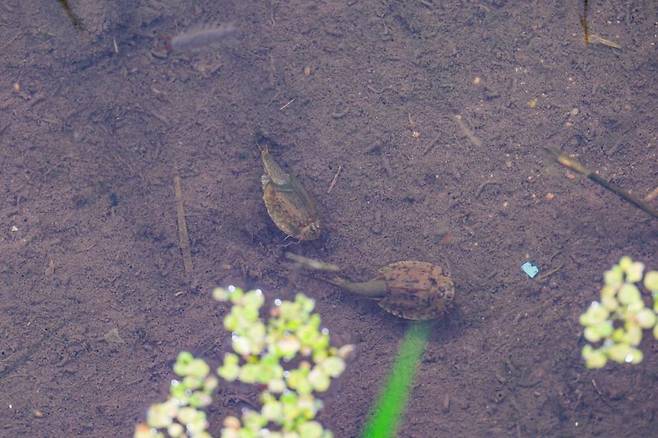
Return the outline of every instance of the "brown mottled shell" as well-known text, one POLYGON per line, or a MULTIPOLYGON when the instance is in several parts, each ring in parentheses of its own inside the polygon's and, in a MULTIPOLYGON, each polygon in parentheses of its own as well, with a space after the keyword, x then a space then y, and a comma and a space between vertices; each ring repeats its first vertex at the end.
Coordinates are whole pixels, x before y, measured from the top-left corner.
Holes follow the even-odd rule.
POLYGON ((387 293, 378 303, 380 307, 398 317, 413 320, 428 320, 442 317, 451 306, 453 302, 455 293, 453 281, 447 276, 443 274, 441 267, 426 262, 414 261, 400 261, 381 268, 378 272, 378 278, 385 281, 387 288, 387 293))
POLYGON ((263 182, 263 199, 269 215, 277 227, 287 235, 300 240, 314 240, 320 236, 320 223, 314 200, 291 174, 287 183, 279 185, 266 177, 263 182))

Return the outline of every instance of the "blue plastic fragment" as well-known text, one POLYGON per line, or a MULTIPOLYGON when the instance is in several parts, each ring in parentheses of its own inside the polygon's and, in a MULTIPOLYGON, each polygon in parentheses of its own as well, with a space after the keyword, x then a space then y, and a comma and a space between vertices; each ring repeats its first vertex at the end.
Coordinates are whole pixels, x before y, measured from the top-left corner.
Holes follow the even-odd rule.
POLYGON ((528 277, 533 278, 538 274, 539 270, 539 268, 535 265, 530 262, 525 262, 521 267, 522 271, 528 275, 528 277))

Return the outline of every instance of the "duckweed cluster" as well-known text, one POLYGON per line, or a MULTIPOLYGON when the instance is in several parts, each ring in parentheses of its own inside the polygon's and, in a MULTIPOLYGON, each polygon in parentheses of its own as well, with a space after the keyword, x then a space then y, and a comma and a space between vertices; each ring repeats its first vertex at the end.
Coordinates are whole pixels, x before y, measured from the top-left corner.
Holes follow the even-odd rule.
POLYGON ((582 350, 582 356, 588 368, 603 368, 609 360, 619 363, 637 364, 643 360, 643 352, 638 348, 643 336, 643 330, 652 330, 654 339, 658 339, 658 271, 650 271, 644 274, 644 264, 633 260, 629 257, 622 257, 618 264, 604 274, 604 285, 600 292, 600 301, 593 301, 587 311, 580 316, 580 324, 585 327, 584 338, 591 343, 584 346, 582 350), (639 288, 640 283, 652 295, 653 307, 647 306, 645 302, 645 293, 639 288))
MULTIPOLYGON (((224 319, 224 328, 230 332, 233 352, 225 354, 222 365, 217 368, 216 375, 229 382, 237 381, 259 385, 263 388, 260 397, 261 411, 244 410, 241 417, 225 417, 221 434, 221 438, 331 438, 333 434, 314 419, 323 404, 313 393, 328 390, 332 379, 337 377, 345 370, 345 359, 353 348, 350 344, 339 348, 331 346, 328 330, 321 328, 321 317, 313 311, 315 301, 299 293, 292 302, 277 300, 266 321, 260 315, 265 300, 261 290, 244 291, 234 286, 214 289, 213 296, 216 300, 232 303, 231 311, 224 319)), ((152 405, 148 410, 146 423, 136 426, 134 438, 190 437, 199 438, 211 437, 204 408, 212 403, 212 395, 219 382, 206 362, 187 352, 180 352, 173 370, 180 378, 171 382, 169 398, 165 402, 152 405)))

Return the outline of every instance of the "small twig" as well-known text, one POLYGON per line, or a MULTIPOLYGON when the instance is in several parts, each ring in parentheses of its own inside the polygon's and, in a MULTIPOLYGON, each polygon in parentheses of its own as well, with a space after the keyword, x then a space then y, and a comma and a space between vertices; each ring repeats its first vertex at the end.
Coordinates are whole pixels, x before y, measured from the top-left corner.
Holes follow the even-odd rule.
POLYGON ((162 115, 153 110, 149 110, 139 107, 135 107, 134 110, 138 112, 154 118, 158 120, 164 124, 164 125, 169 126, 169 121, 162 115))
POLYGON ((413 131, 415 129, 416 125, 416 124, 412 117, 410 113, 408 113, 408 115, 409 129, 413 131))
POLYGON ((588 23, 587 19, 588 13, 588 0, 584 0, 583 3, 583 14, 579 17, 581 26, 583 30, 584 36, 585 45, 587 46, 590 41, 588 27, 588 23))
POLYGON ((280 108, 280 110, 284 110, 286 108, 295 101, 295 98, 293 98, 280 108))
POLYGON ((555 258, 556 257, 562 253, 562 250, 558 250, 558 251, 554 253, 554 254, 549 257, 549 262, 552 262, 555 258))
POLYGON ((45 101, 46 97, 42 94, 34 97, 29 104, 29 107, 32 108, 44 101, 45 101))
POLYGON ((588 24, 588 0, 583 0, 583 14, 579 18, 580 22, 583 32, 585 44, 587 47, 590 43, 595 44, 600 44, 612 48, 621 49, 621 45, 617 43, 602 37, 600 35, 591 33, 588 24))
POLYGON ((423 156, 424 156, 431 152, 442 136, 443 135, 439 134, 432 140, 426 148, 424 152, 423 151, 423 156))
POLYGON ((49 258, 47 268, 46 266, 45 272, 45 276, 48 277, 52 277, 55 271, 55 267, 54 260, 51 258, 49 258))
POLYGON ((191 28, 173 37, 168 44, 171 50, 179 52, 184 51, 194 51, 211 46, 222 40, 226 37, 231 35, 237 32, 237 28, 231 23, 216 25, 204 25, 191 28))
POLYGON ((479 147, 482 146, 482 142, 473 132, 466 124, 462 119, 463 119, 461 115, 455 115, 456 122, 464 134, 474 145, 479 147))
POLYGON ((563 268, 564 265, 559 265, 559 266, 555 268, 540 275, 537 279, 538 282, 542 282, 547 279, 551 276, 556 273, 563 268))
MULTIPOLYGON (((273 56, 270 52, 269 57, 269 77, 270 85, 273 87, 277 86, 276 85, 276 68, 273 56)), ((280 91, 276 91, 275 96, 278 96, 279 92, 280 91)))
POLYGON ((76 251, 76 254, 78 254, 89 251, 91 249, 95 246, 96 246, 97 242, 95 241, 94 241, 86 247, 78 251, 76 251))
POLYGON ((339 272, 340 268, 336 265, 328 263, 323 262, 319 260, 309 258, 296 254, 290 252, 286 252, 284 256, 295 263, 296 267, 332 272, 339 272))
POLYGON ((562 165, 584 176, 617 195, 624 200, 642 210, 653 217, 654 219, 658 219, 658 211, 657 211, 645 202, 637 198, 631 194, 589 170, 576 160, 569 157, 565 154, 554 148, 545 147, 544 149, 549 153, 562 165))
POLYGON ((230 403, 237 404, 242 403, 249 407, 253 410, 257 411, 259 410, 258 403, 251 400, 246 396, 243 396, 236 393, 226 398, 224 402, 224 406, 229 406, 230 403))
POLYGON ((367 88, 368 89, 376 94, 381 94, 385 91, 390 90, 395 91, 394 87, 389 85, 385 87, 380 90, 378 90, 374 87, 372 85, 368 85, 367 88))
POLYGON ((603 397, 603 395, 598 386, 594 378, 593 380, 592 378, 591 382, 595 390, 598 394, 599 396, 603 397))
POLYGON ((609 47, 617 49, 621 49, 621 45, 615 42, 602 37, 600 35, 596 34, 589 34, 588 39, 589 43, 596 44, 596 43, 609 47))
POLYGON ((342 170, 342 165, 339 165, 337 171, 334 176, 328 188, 326 193, 329 194, 333 189, 336 184, 338 178, 342 170))
POLYGON ((174 176, 174 183, 176 203, 177 217, 179 236, 179 246, 182 253, 185 273, 189 281, 193 286, 193 269, 190 244, 184 210, 182 195, 181 180, 179 176, 174 176))
POLYGON ((591 380, 592 384, 596 392, 604 403, 608 406, 610 406, 610 404, 608 400, 608 397, 605 396, 599 388, 595 380, 593 379, 591 380))
POLYGON ((125 387, 130 387, 144 380, 144 377, 139 377, 137 378, 127 382, 121 384, 125 387))

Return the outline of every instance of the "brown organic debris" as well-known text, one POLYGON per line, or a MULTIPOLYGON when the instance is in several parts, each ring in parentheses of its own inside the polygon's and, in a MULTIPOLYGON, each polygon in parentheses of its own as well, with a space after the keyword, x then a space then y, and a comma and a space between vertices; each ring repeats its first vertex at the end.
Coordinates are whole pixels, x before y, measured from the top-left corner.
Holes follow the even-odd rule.
POLYGON ((296 254, 288 252, 285 253, 286 258, 294 262, 296 267, 301 268, 331 272, 337 272, 341 269, 336 265, 320 261, 320 260, 313 259, 296 254))
POLYGON ((342 170, 342 165, 339 165, 337 170, 328 188, 326 193, 328 194, 331 193, 331 192, 335 186, 342 170))
POLYGON ((207 25, 194 27, 175 36, 170 40, 169 45, 170 50, 177 51, 192 51, 201 49, 215 44, 230 35, 234 34, 237 30, 233 24, 221 24, 219 25, 207 25))
POLYGON ((604 38, 597 34, 589 34, 588 39, 589 43, 594 44, 598 44, 617 49, 621 49, 621 45, 615 42, 608 39, 604 38))
POLYGON ((459 127, 472 144, 478 147, 482 146, 482 142, 473 132, 467 125, 460 114, 454 115, 454 119, 459 127))
POLYGON ((174 182, 176 205, 177 219, 179 235, 179 245, 182 254, 185 273, 188 280, 193 285, 193 267, 191 253, 191 247, 188 233, 182 196, 181 179, 178 175, 174 177, 174 182))
POLYGON ((125 343, 124 339, 120 336, 118 328, 115 327, 106 332, 103 336, 103 340, 107 343, 111 345, 118 345, 125 344, 125 343))
POLYGON ((578 161, 570 157, 566 154, 554 148, 545 147, 544 149, 555 158, 557 162, 565 167, 582 175, 593 181, 604 188, 614 193, 627 202, 635 206, 650 215, 655 219, 658 219, 658 211, 642 200, 639 199, 625 190, 608 181, 602 177, 588 169, 578 161))

